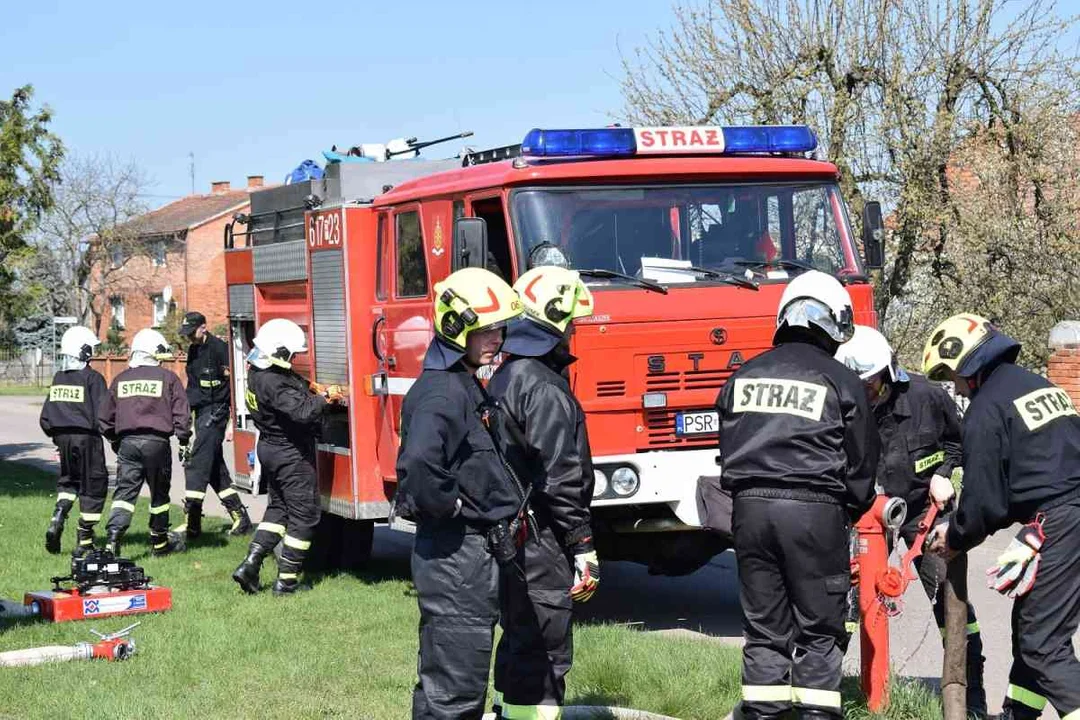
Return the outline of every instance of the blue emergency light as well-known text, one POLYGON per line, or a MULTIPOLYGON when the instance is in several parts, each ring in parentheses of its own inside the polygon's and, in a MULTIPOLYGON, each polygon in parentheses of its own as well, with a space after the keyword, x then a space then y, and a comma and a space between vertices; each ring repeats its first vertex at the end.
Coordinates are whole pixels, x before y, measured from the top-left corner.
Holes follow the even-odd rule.
POLYGON ((817 146, 817 137, 808 126, 727 126, 723 127, 677 127, 570 129, 533 129, 526 136, 521 145, 521 155, 536 157, 612 157, 651 154, 683 155, 692 154, 799 153, 812 152, 817 146))

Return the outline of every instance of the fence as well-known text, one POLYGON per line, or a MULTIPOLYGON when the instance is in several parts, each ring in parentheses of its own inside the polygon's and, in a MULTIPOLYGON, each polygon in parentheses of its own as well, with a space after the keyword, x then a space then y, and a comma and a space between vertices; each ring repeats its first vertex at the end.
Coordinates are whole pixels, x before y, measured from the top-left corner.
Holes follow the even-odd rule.
POLYGON ((52 359, 40 349, 34 349, 26 350, 18 348, 8 348, 0 347, 0 386, 44 386, 50 384, 53 372, 52 359))
MULTIPOLYGON (((128 368, 129 355, 95 357, 90 360, 90 365, 104 376, 107 384, 111 384, 113 377, 128 368)), ((180 378, 182 383, 186 385, 186 355, 179 355, 172 360, 163 361, 160 366, 177 374, 180 378)))

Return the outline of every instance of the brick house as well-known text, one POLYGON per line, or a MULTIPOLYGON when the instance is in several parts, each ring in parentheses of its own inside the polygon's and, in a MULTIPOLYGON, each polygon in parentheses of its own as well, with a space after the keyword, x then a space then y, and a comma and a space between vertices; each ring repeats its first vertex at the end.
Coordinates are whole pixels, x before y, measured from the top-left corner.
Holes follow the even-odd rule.
POLYGON ((210 194, 188 196, 138 217, 123 228, 133 241, 114 244, 110 250, 111 271, 105 288, 100 289, 107 301, 97 333, 104 340, 114 319, 128 341, 140 329, 160 326, 171 307, 180 311, 197 310, 204 314, 211 329, 227 322, 227 303, 223 247, 224 228, 236 212, 248 212, 250 203, 248 191, 263 187, 263 176, 248 176, 246 189, 234 190, 227 181, 212 183, 210 194))

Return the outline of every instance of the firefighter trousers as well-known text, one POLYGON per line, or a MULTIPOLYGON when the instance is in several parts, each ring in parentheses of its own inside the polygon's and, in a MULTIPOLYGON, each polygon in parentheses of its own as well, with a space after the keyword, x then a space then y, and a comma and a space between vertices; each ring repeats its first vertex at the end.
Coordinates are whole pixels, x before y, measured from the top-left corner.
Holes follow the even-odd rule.
POLYGON ((280 542, 284 545, 278 560, 278 578, 286 581, 298 579, 321 516, 314 453, 304 453, 294 445, 271 443, 260 440, 257 447, 262 477, 267 482, 268 500, 266 509, 251 544, 262 546, 268 553, 280 542))
POLYGON ((1004 706, 1011 709, 1014 718, 1038 718, 1048 701, 1064 720, 1080 720, 1080 666, 1071 641, 1080 623, 1080 504, 1066 504, 1046 510, 1043 526, 1045 540, 1041 550, 1041 559, 1034 583, 1029 592, 1014 602, 1012 613, 1012 642, 1013 660, 1004 706))
POLYGON ((477 533, 458 520, 418 525, 412 557, 412 577, 416 589, 420 613, 418 665, 418 680, 413 693, 412 717, 416 720, 480 720, 484 712, 495 625, 499 617, 498 569, 484 535, 477 533))
POLYGON ((243 505, 232 483, 232 479, 224 458, 222 445, 229 421, 229 404, 220 404, 200 407, 194 411, 195 434, 190 457, 185 468, 185 500, 187 505, 197 504, 196 511, 201 513, 201 505, 205 499, 208 488, 213 489, 228 511, 237 511, 243 505))
POLYGON ((500 569, 500 621, 503 633, 496 649, 494 687, 500 698, 503 718, 555 717, 556 709, 564 704, 565 678, 572 664, 572 601, 568 590, 574 582, 571 562, 549 525, 541 522, 536 536, 530 535, 518 553, 516 562, 500 569))
POLYGON ((169 438, 152 435, 128 435, 121 438, 117 454, 117 478, 107 527, 110 537, 122 538, 129 527, 144 480, 150 489, 149 525, 151 546, 157 550, 166 547, 169 522, 170 490, 172 471, 172 455, 169 438))
POLYGON ((85 433, 67 433, 57 435, 53 438, 60 455, 60 474, 57 484, 57 508, 66 517, 77 497, 80 509, 79 529, 91 529, 101 518, 108 490, 108 473, 106 468, 103 441, 100 435, 85 433))
POLYGON ((779 718, 794 706, 799 717, 842 717, 840 687, 842 658, 846 649, 845 614, 847 592, 850 585, 848 518, 841 504, 737 495, 734 500, 733 531, 739 578, 745 642, 742 673, 742 711, 745 718, 779 718))

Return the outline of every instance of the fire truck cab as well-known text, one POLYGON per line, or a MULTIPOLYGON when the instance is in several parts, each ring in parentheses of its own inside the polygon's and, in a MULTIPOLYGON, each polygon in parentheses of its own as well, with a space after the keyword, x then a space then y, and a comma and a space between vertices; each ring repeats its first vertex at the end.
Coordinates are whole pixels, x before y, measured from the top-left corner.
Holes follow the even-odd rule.
MULTIPOLYGON (((247 353, 256 327, 270 318, 287 317, 307 330, 310 352, 295 362, 297 371, 315 381, 350 386, 348 407, 331 409, 318 440, 318 471, 325 527, 323 544, 346 566, 364 560, 370 551, 373 523, 387 519, 394 494, 402 399, 421 372, 422 359, 432 336, 433 284, 461 266, 485 266, 511 282, 533 264, 564 263, 581 272, 595 296, 595 315, 579 321, 571 349, 579 359, 569 370, 572 385, 585 410, 595 469, 594 530, 603 556, 647 562, 658 572, 688 572, 727 546, 725 538, 702 530, 698 504, 699 478, 718 475, 716 397, 725 380, 746 360, 770 347, 779 297, 788 281, 810 267, 833 274, 849 286, 859 323, 876 324, 872 295, 832 164, 809 159, 817 140, 810 128, 798 126, 532 130, 521 144, 447 160, 344 158, 328 164, 324 178, 252 192, 250 215, 237 217, 226 231, 226 267, 233 352, 234 398, 244 398, 247 353)), ((260 492, 255 433, 242 402, 235 405, 236 482, 260 492)), ((880 214, 867 213, 862 238, 869 258, 880 258, 880 214)))

